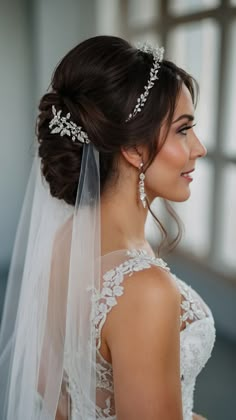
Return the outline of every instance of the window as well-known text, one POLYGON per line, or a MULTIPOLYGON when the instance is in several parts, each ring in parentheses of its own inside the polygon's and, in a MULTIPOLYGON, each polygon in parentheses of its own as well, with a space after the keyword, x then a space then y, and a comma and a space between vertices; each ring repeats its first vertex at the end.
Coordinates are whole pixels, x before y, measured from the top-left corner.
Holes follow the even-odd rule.
POLYGON ((196 132, 207 148, 208 155, 197 163, 191 188, 192 193, 189 200, 175 205, 186 226, 186 234, 178 250, 187 257, 190 253, 201 263, 222 271, 236 272, 236 164, 236 142, 235 127, 236 93, 236 0, 149 0, 145 2, 138 0, 119 0, 122 12, 121 18, 125 29, 120 35, 129 38, 132 42, 147 40, 159 43, 165 47, 165 57, 171 59, 187 70, 198 80, 200 87, 200 98, 196 112, 196 132))
POLYGON ((169 3, 169 12, 177 15, 181 15, 190 13, 204 10, 205 9, 213 8, 219 5, 220 1, 221 0, 177 0, 179 1, 174 0, 170 0, 169 3))
POLYGON ((130 25, 134 25, 138 24, 142 25, 151 23, 156 19, 159 14, 160 10, 159 9, 159 2, 155 0, 146 0, 145 2, 142 0, 129 0, 128 5, 128 24, 130 25))
POLYGON ((222 214, 222 227, 223 225, 221 240, 220 258, 220 262, 225 265, 232 269, 235 267, 236 235, 236 175, 236 164, 225 164, 223 171, 223 180, 224 190, 222 214))
POLYGON ((197 125, 195 130, 207 148, 213 149, 216 138, 216 113, 217 95, 218 93, 216 88, 219 77, 218 73, 219 53, 219 27, 214 21, 208 19, 199 23, 197 22, 184 24, 175 28, 169 32, 167 40, 167 58, 169 58, 185 69, 196 78, 200 86, 200 97, 196 112, 196 119, 197 125))
POLYGON ((236 47, 236 1, 227 2, 219 0, 176 0, 160 1, 159 6, 160 16, 149 23, 143 21, 141 13, 139 21, 129 27, 130 39, 145 39, 148 31, 152 33, 152 39, 160 39, 166 50, 165 56, 185 68, 198 80, 200 87, 200 98, 196 112, 196 132, 209 151, 206 157, 198 162, 191 187, 192 194, 189 200, 183 203, 174 204, 185 225, 186 232, 179 248, 186 255, 191 254, 204 263, 220 270, 225 269, 236 271, 236 225, 236 160, 235 112, 236 108, 236 47))
POLYGON ((225 136, 223 144, 224 148, 224 152, 229 156, 236 156, 236 138, 235 123, 236 101, 236 77, 235 79, 236 71, 236 44, 235 46, 236 38, 236 19, 230 24, 229 39, 229 54, 227 66, 225 66, 226 74, 226 78, 228 82, 226 86, 226 97, 227 99, 226 104, 225 117, 224 126, 225 124, 224 130, 225 136))

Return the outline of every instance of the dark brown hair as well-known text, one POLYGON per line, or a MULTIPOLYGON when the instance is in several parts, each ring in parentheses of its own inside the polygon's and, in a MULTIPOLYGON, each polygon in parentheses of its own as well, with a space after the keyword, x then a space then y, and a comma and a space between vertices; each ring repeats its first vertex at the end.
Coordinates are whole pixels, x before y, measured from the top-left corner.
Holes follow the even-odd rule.
MULTIPOLYGON (((162 122, 167 119, 167 136, 173 116, 177 99, 180 93, 182 82, 186 85, 191 94, 194 105, 196 101, 197 84, 190 75, 170 61, 163 60, 159 72, 159 78, 151 89, 145 105, 137 116, 129 121, 125 122, 136 104, 138 96, 142 93, 149 77, 153 59, 152 55, 140 51, 123 39, 112 36, 98 36, 86 40, 75 47, 66 55, 58 65, 52 78, 50 91, 43 96, 39 105, 39 115, 37 123, 37 133, 39 144, 39 154, 42 164, 42 172, 49 184, 52 195, 74 206, 75 201, 82 157, 83 147, 80 143, 71 141, 70 137, 63 137, 63 141, 59 134, 51 134, 49 128, 49 122, 52 118, 52 104, 64 114, 70 112, 71 118, 77 125, 81 125, 87 133, 89 138, 99 151, 100 160, 101 194, 110 181, 115 179, 116 173, 115 163, 121 147, 144 145, 148 148, 149 158, 146 164, 145 169, 150 165, 158 152, 159 145, 158 141, 162 122)), ((168 244, 171 249, 178 243, 181 237, 180 221, 175 213, 166 202, 168 210, 174 218, 179 228, 176 237, 168 244)), ((167 240, 167 233, 164 227, 148 207, 161 229, 163 236, 163 241, 167 240)))

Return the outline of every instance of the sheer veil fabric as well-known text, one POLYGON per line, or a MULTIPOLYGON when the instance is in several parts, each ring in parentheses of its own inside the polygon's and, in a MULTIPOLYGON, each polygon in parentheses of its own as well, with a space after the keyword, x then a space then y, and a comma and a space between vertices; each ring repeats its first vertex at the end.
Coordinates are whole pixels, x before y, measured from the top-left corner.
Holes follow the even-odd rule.
POLYGON ((53 420, 57 414, 60 419, 96 420, 96 339, 92 319, 94 308, 93 291, 100 288, 101 269, 100 256, 100 184, 99 153, 91 143, 84 145, 80 175, 75 206, 66 205, 64 201, 52 197, 48 185, 41 174, 40 159, 35 156, 30 176, 17 232, 10 269, 0 333, 0 420, 53 420), (70 391, 75 373, 79 379, 78 405, 79 409, 75 416, 71 409, 70 391))

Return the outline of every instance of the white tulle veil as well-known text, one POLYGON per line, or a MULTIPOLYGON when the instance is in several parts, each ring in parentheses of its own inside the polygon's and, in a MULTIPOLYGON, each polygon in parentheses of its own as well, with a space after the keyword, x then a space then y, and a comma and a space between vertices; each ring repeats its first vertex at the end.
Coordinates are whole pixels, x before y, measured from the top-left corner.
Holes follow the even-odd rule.
MULTIPOLYGON (((41 172, 41 161, 37 151, 33 162, 18 228, 11 262, 0 332, 0 420, 97 420, 96 389, 96 333, 93 320, 96 314, 96 291, 100 291, 100 283, 105 267, 115 267, 115 260, 120 263, 123 257, 118 254, 102 259, 101 253, 100 182, 99 153, 91 141, 87 143, 87 134, 70 119, 70 112, 64 117, 60 117, 61 109, 57 113, 53 104, 53 122, 50 126, 57 124, 55 133, 71 136, 71 141, 77 139, 83 143, 82 158, 75 205, 71 206, 52 196, 47 183, 41 172), (75 401, 71 402, 72 393, 75 401)), ((163 49, 144 44, 141 51, 153 54, 153 65, 150 71, 149 79, 134 108, 126 120, 126 123, 142 110, 150 90, 158 76, 158 71, 163 54, 163 49)), ((144 206, 145 197, 142 183, 140 191, 140 198, 144 206)))
POLYGON ((8 420, 85 419, 92 420, 96 418, 96 345, 93 327, 90 318, 93 311, 92 289, 99 288, 100 276, 100 186, 99 154, 92 144, 84 144, 80 176, 75 207, 68 205, 63 201, 51 196, 48 185, 41 174, 40 159, 37 155, 33 163, 18 228, 10 269, 0 334, 0 420, 8 420), (77 392, 78 404, 76 413, 71 413, 70 389, 73 385, 73 380, 75 373, 80 379, 81 389, 77 392))

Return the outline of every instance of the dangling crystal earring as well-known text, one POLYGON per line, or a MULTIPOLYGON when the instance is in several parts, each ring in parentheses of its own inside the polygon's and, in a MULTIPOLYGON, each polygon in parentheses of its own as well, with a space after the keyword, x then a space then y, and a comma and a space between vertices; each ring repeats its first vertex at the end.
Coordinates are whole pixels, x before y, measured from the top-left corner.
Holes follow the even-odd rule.
POLYGON ((143 169, 142 169, 144 164, 141 161, 140 165, 139 170, 140 168, 139 181, 139 193, 140 199, 144 208, 146 207, 146 195, 144 185, 145 174, 143 173, 143 169))

